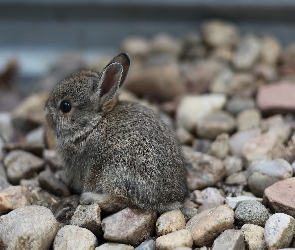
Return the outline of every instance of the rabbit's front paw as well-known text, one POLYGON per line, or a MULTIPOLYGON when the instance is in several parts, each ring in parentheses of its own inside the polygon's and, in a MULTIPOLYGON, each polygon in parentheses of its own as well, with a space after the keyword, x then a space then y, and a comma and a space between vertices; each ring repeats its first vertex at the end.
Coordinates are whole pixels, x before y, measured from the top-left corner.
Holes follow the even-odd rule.
POLYGON ((106 198, 107 200, 106 194, 99 194, 91 192, 85 192, 81 195, 80 200, 80 204, 88 205, 94 203, 100 204, 104 202, 105 202, 106 198))

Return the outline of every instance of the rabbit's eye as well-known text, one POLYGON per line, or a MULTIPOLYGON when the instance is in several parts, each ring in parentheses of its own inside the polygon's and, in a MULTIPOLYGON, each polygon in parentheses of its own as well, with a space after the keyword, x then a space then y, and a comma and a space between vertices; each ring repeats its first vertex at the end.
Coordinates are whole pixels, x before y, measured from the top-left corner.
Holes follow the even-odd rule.
POLYGON ((64 113, 66 113, 70 112, 71 108, 71 104, 67 101, 62 101, 60 104, 60 110, 64 113))

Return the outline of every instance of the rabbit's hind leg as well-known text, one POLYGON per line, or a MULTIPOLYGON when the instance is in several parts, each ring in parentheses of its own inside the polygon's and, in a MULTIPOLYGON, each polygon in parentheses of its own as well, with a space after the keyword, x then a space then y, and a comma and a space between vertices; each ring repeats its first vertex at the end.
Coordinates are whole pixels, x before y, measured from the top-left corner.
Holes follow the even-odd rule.
POLYGON ((90 204, 95 203, 99 205, 102 211, 109 213, 117 212, 118 211, 123 209, 123 208, 127 207, 127 198, 119 195, 115 196, 107 194, 102 194, 91 192, 83 192, 80 198, 80 203, 83 204, 90 204))

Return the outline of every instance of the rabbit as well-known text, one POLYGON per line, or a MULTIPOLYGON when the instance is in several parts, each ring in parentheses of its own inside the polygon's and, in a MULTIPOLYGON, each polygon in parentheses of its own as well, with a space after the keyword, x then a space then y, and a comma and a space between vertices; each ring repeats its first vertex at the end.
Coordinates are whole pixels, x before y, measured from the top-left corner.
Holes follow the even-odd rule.
POLYGON ((171 130, 149 109, 137 103, 126 101, 118 101, 118 89, 124 84, 130 65, 130 59, 127 54, 123 53, 116 57, 99 73, 89 70, 81 70, 74 73, 55 86, 45 105, 46 117, 50 128, 55 132, 57 139, 57 149, 63 161, 65 173, 70 180, 71 185, 74 190, 81 194, 80 201, 83 204, 97 203, 103 211, 110 213, 129 207, 147 210, 155 210, 161 213, 169 210, 182 208, 188 194, 186 181, 187 175, 184 159, 179 142, 171 130))

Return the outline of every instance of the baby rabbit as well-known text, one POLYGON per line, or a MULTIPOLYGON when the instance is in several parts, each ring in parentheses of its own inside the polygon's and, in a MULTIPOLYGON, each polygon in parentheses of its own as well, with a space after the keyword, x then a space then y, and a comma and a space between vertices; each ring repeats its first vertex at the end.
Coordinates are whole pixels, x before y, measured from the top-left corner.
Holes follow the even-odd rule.
POLYGON ((126 79, 130 64, 130 59, 128 55, 123 53, 114 58, 103 70, 100 74, 89 70, 81 70, 66 78, 55 87, 45 105, 46 117, 50 126, 56 133, 58 150, 64 163, 65 171, 71 182, 73 189, 82 194, 80 202, 85 204, 98 203, 102 210, 109 212, 115 212, 128 206, 142 209, 153 210, 160 212, 180 208, 187 194, 186 177, 186 170, 184 160, 179 143, 171 131, 151 110, 136 103, 124 101, 118 101, 117 92, 126 79))

